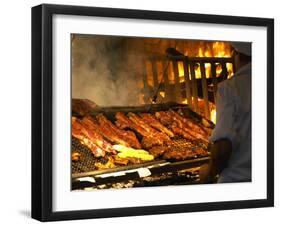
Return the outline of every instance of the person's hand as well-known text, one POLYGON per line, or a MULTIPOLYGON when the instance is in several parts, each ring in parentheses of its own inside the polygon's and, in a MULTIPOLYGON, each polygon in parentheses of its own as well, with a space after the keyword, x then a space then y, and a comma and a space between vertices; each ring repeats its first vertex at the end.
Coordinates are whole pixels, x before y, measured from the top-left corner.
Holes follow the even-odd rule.
POLYGON ((213 178, 212 174, 211 173, 211 169, 210 164, 205 164, 201 166, 199 170, 199 174, 200 182, 203 183, 212 183, 214 181, 213 178))

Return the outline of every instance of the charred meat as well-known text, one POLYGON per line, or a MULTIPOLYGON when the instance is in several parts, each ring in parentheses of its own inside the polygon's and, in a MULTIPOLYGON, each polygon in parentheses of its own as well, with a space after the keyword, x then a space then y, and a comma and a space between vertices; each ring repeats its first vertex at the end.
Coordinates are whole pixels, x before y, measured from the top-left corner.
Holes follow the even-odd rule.
POLYGON ((151 154, 156 158, 158 158, 162 156, 167 149, 169 147, 165 146, 156 146, 152 147, 150 150, 149 148, 149 153, 151 154))
POLYGON ((93 142, 100 139, 100 136, 95 137, 95 136, 92 132, 90 135, 86 129, 85 129, 80 120, 74 117, 72 117, 72 136, 73 136, 78 139, 86 146, 87 146, 96 157, 101 157, 105 156, 105 151, 101 148, 95 143, 93 142))
POLYGON ((116 152, 110 143, 105 140, 102 135, 102 131, 103 132, 100 127, 98 127, 96 123, 92 120, 90 119, 90 115, 89 117, 84 117, 82 121, 83 126, 84 126, 88 133, 92 141, 102 149, 109 153, 111 153, 115 154, 116 152))
POLYGON ((155 129, 157 129, 157 130, 166 134, 170 137, 174 137, 174 133, 163 125, 152 115, 148 113, 143 113, 141 114, 143 121, 144 119, 145 123, 149 125, 155 129))
POLYGON ((96 117, 99 123, 102 127, 107 128, 111 131, 111 133, 116 135, 122 143, 117 143, 129 147, 131 147, 139 149, 141 148, 141 146, 134 132, 130 131, 121 130, 107 119, 103 114, 100 114, 96 116, 96 117))
POLYGON ((183 160, 192 159, 196 157, 196 153, 189 149, 179 150, 174 150, 171 148, 170 148, 166 150, 163 155, 163 158, 169 160, 174 160, 179 161, 183 160))
POLYGON ((97 132, 106 139, 112 143, 114 143, 121 144, 125 146, 129 146, 129 144, 118 136, 117 134, 108 127, 99 125, 97 121, 90 116, 85 116, 82 121, 95 131, 97 132))
POLYGON ((97 105, 93 102, 87 99, 72 99, 72 113, 77 116, 82 117, 89 114, 92 111, 97 108, 97 105))

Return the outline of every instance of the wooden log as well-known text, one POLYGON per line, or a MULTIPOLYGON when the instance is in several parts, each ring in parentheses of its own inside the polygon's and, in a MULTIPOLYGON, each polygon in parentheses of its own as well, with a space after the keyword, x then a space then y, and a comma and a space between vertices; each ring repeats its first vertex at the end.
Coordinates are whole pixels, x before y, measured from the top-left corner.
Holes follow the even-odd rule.
POLYGON ((225 63, 221 63, 222 69, 222 75, 224 79, 227 79, 228 73, 227 75, 227 71, 226 62, 225 63))
POLYGON ((206 118, 210 119, 210 111, 209 107, 208 92, 208 88, 206 78, 205 65, 206 64, 202 63, 200 65, 201 76, 202 88, 203 92, 204 106, 204 113, 206 118))
POLYGON ((162 63, 163 73, 164 88, 165 94, 165 98, 163 98, 167 101, 171 101, 172 93, 171 87, 169 83, 168 70, 169 65, 169 61, 165 60, 162 60, 161 63, 162 63))
POLYGON ((198 104, 198 96, 197 83, 195 75, 194 64, 195 63, 190 63, 190 67, 191 79, 192 89, 192 93, 194 108, 195 112, 199 113, 198 104))
POLYGON ((185 59, 183 62, 184 71, 185 85, 185 90, 186 94, 187 102, 191 108, 193 105, 192 106, 191 90, 191 82, 189 76, 188 61, 185 59))
POLYGON ((231 59, 231 63, 230 61, 231 65, 232 63, 233 73, 236 73, 236 66, 235 61, 233 56, 231 59))
POLYGON ((215 63, 211 63, 211 73, 213 88, 214 101, 216 105, 216 101, 217 85, 217 80, 216 71, 216 67, 215 63))
POLYGON ((143 80, 144 88, 144 90, 147 86, 148 88, 148 77, 146 67, 146 63, 144 58, 141 58, 141 65, 142 63, 141 71, 143 80))
POLYGON ((173 63, 174 78, 175 84, 175 94, 176 102, 180 103, 182 102, 181 93, 180 81, 179 77, 178 62, 176 61, 171 62, 173 63))
POLYGON ((153 60, 151 62, 152 68, 153 80, 153 84, 155 91, 158 87, 159 82, 158 84, 158 78, 157 67, 156 62, 157 61, 153 60))

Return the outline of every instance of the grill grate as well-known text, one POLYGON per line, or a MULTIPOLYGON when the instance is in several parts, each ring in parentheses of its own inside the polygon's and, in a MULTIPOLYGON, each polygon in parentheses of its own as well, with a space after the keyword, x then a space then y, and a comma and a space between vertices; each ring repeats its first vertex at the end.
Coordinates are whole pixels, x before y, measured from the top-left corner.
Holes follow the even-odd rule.
POLYGON ((95 164, 93 163, 98 162, 104 161, 108 158, 97 158, 92 154, 90 149, 85 146, 86 145, 81 144, 77 138, 72 137, 72 153, 76 152, 80 154, 81 155, 81 159, 78 161, 72 161, 72 173, 78 173, 87 172, 95 170, 95 164))
POLYGON ((195 149, 201 148, 205 150, 207 150, 208 146, 209 145, 201 141, 191 141, 181 137, 176 137, 172 139, 172 141, 171 145, 175 150, 179 150, 179 151, 187 148, 193 150, 197 150, 195 149))
MULTIPOLYGON (((96 158, 91 152, 85 145, 81 144, 77 138, 72 137, 72 153, 74 152, 78 152, 81 156, 80 160, 76 162, 72 161, 72 174, 82 173, 97 170, 95 166, 95 163, 100 162, 104 164, 108 161, 108 157, 106 156, 102 158, 96 158)), ((207 147, 204 143, 200 142, 189 141, 189 140, 179 137, 174 137, 172 141, 171 146, 173 150, 180 151, 187 149, 195 150, 199 148, 203 148, 205 151, 207 147)), ((206 155, 200 156, 194 156, 193 160, 200 157, 204 157, 208 155, 206 151, 206 155)))

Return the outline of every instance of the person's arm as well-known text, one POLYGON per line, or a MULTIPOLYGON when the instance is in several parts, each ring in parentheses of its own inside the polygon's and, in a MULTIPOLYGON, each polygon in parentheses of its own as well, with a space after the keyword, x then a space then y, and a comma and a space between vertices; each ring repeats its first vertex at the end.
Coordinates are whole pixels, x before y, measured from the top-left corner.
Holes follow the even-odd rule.
POLYGON ((220 174, 226 167, 227 165, 232 152, 232 146, 231 142, 227 139, 220 139, 215 142, 211 145, 209 150, 211 154, 211 158, 209 164, 206 164, 200 167, 200 171, 199 174, 201 183, 210 183, 215 182, 216 175, 220 174))
POLYGON ((228 161, 231 155, 232 151, 233 142, 235 142, 235 133, 233 129, 235 122, 234 118, 235 112, 235 96, 226 82, 222 82, 219 86, 217 92, 217 122, 215 127, 209 140, 214 143, 208 148, 211 154, 211 159, 209 164, 206 164, 200 167, 199 175, 201 183, 208 183, 215 182, 216 175, 221 173, 223 169, 227 166, 228 161))
POLYGON ((230 140, 226 139, 221 139, 217 141, 212 145, 211 146, 211 151, 210 149, 211 154, 211 158, 210 167, 213 173, 215 174, 219 174, 223 171, 222 170, 226 168, 227 164, 232 152, 232 145, 230 140))
POLYGON ((210 170, 210 176, 212 179, 212 181, 214 181, 216 176, 217 175, 221 173, 227 166, 228 165, 228 161, 230 158, 232 151, 232 144, 230 140, 226 139, 221 139, 216 141, 212 144, 210 148, 211 158, 209 166, 210 170))

